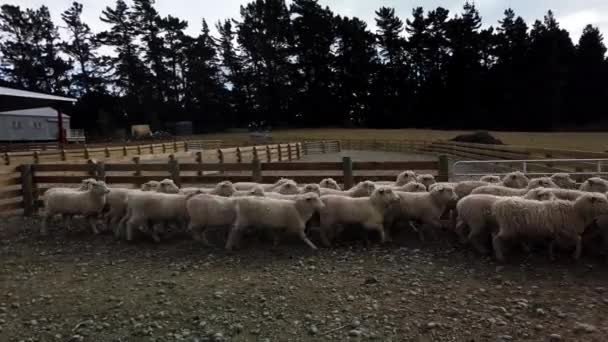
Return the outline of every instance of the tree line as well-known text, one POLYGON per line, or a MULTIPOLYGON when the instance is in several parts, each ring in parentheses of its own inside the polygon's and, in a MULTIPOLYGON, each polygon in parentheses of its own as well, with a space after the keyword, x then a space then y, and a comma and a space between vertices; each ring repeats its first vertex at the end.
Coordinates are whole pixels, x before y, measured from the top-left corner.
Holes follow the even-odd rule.
POLYGON ((109 31, 93 32, 81 18, 83 6, 75 1, 61 16, 62 23, 53 23, 47 6, 33 9, 3 4, 0 13, 0 80, 2 84, 37 91, 75 96, 80 100, 70 110, 74 126, 83 127, 91 133, 106 135, 132 124, 148 123, 155 129, 164 129, 169 122, 191 120, 198 131, 250 126, 312 127, 327 126, 393 128, 397 127, 476 128, 524 130, 546 130, 601 122, 607 111, 603 101, 608 95, 608 64, 603 37, 598 28, 588 24, 576 44, 550 11, 530 26, 511 9, 505 10, 504 17, 494 26, 483 28, 480 15, 474 4, 465 2, 461 12, 453 15, 442 6, 428 11, 418 6, 405 21, 397 16, 393 8, 381 7, 375 13, 376 30, 372 31, 365 22, 355 17, 340 16, 313 0, 293 0, 289 6, 282 0, 254 0, 240 7, 240 17, 215 23, 217 34, 212 36, 208 23, 202 18, 202 29, 196 37, 186 34, 188 23, 180 18, 160 15, 154 7, 154 0, 133 0, 132 6, 119 0, 100 13, 100 19, 109 25, 109 31))

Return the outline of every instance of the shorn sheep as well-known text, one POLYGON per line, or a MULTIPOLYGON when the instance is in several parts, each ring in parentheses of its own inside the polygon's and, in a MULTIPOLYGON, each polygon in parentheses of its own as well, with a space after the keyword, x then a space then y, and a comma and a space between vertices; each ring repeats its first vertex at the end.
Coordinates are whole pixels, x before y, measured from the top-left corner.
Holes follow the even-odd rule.
POLYGON ((192 197, 186 202, 186 207, 190 220, 188 228, 192 233, 193 238, 197 241, 202 241, 206 246, 210 245, 206 235, 207 228, 212 227, 223 227, 228 231, 236 219, 237 212, 236 205, 237 198, 230 198, 206 194, 200 194, 192 197))
POLYGON ((424 232, 432 229, 441 227, 441 223, 440 219, 449 203, 457 199, 452 186, 440 185, 434 187, 428 193, 417 193, 395 192, 400 200, 391 207, 387 214, 387 224, 391 225, 399 219, 405 222, 414 221, 420 222, 422 225, 415 229, 418 233, 420 241, 425 241, 424 232))
POLYGON ((395 186, 403 186, 407 184, 408 183, 417 181, 417 176, 415 172, 410 170, 408 170, 401 172, 397 177, 397 178, 395 182, 395 186))
POLYGON ((433 175, 429 174, 421 174, 416 177, 416 181, 423 184, 424 185, 428 188, 433 184, 437 183, 436 182, 435 178, 433 175))
POLYGON ((262 186, 265 192, 266 191, 271 191, 282 184, 283 184, 288 181, 290 181, 290 179, 285 178, 281 178, 276 182, 272 184, 263 184, 252 182, 240 182, 234 183, 234 186, 236 190, 243 191, 249 190, 256 186, 262 186))
POLYGON ((336 181, 332 178, 326 178, 322 180, 321 180, 319 184, 320 188, 326 189, 341 190, 343 190, 342 189, 336 181))
POLYGON ((153 222, 152 233, 152 237, 155 242, 160 242, 157 229, 158 225, 153 223, 176 222, 183 228, 188 219, 188 215, 186 207, 186 201, 193 195, 177 194, 171 194, 155 192, 134 192, 128 194, 127 199, 126 232, 126 240, 131 241, 133 237, 133 232, 136 227, 143 231, 142 227, 149 228, 149 224, 153 222))
POLYGON ((497 233, 493 237, 493 246, 496 259, 504 262, 504 241, 517 240, 524 242, 539 240, 549 241, 548 256, 553 260, 553 248, 555 243, 566 244, 574 247, 573 259, 577 259, 581 256, 582 242, 581 237, 586 227, 590 225, 596 217, 608 214, 608 201, 604 195, 598 194, 586 194, 573 201, 556 200, 550 201, 536 201, 513 197, 499 200, 492 207, 492 213, 496 220, 498 227, 497 233))
POLYGON ((370 196, 372 192, 377 188, 374 183, 370 181, 364 181, 359 183, 350 189, 345 191, 332 189, 322 188, 320 190, 322 196, 331 195, 336 195, 348 197, 365 197, 370 196))
POLYGON ((491 175, 485 175, 480 178, 480 181, 483 182, 489 183, 496 184, 501 182, 501 178, 499 176, 491 175))
POLYGON ((274 239, 272 244, 276 247, 280 240, 281 234, 286 233, 296 235, 312 249, 316 250, 317 248, 308 238, 305 233, 306 223, 312 216, 315 212, 323 209, 324 205, 316 194, 312 193, 308 193, 297 196, 294 200, 287 200, 247 197, 237 199, 237 215, 236 220, 230 233, 226 245, 226 250, 231 250, 238 245, 240 237, 246 228, 257 228, 262 227, 272 230, 274 239))
POLYGON ((582 191, 593 192, 602 193, 604 194, 608 192, 608 181, 598 177, 593 177, 588 179, 581 185, 580 190, 582 191))
POLYGON ((296 182, 289 180, 274 188, 272 191, 281 194, 286 195, 290 195, 299 194, 300 192, 296 182))
POLYGON ((456 194, 459 199, 464 197, 470 194, 475 189, 480 187, 485 186, 491 185, 491 183, 480 181, 472 181, 464 181, 453 183, 436 183, 430 186, 429 189, 430 190, 439 185, 445 185, 453 187, 456 194))
POLYGON ((384 220, 385 214, 389 207, 400 199, 389 187, 379 187, 368 197, 353 198, 336 195, 332 195, 322 196, 321 199, 325 206, 320 212, 320 234, 322 243, 328 247, 331 245, 330 239, 333 239, 335 234, 334 225, 361 225, 365 229, 371 231, 378 231, 381 243, 385 242, 384 220))
POLYGON ((411 192, 425 192, 427 191, 427 187, 421 183, 416 182, 414 181, 415 182, 410 182, 402 186, 393 186, 390 188, 394 191, 411 192))
POLYGON ((576 181, 572 178, 570 174, 566 173, 555 173, 550 177, 553 182, 559 187, 563 189, 576 189, 577 185, 576 181))
POLYGON ((544 200, 548 200, 554 198, 563 200, 574 201, 583 195, 589 193, 584 191, 556 188, 537 188, 529 191, 524 197, 526 199, 537 200, 541 201, 544 200))
POLYGON ((84 190, 63 188, 57 188, 51 189, 44 194, 45 216, 40 231, 41 235, 48 235, 48 226, 53 217, 58 214, 66 215, 70 216, 75 215, 82 215, 88 220, 94 235, 99 233, 96 220, 100 214, 101 215, 106 203, 106 196, 109 190, 104 182, 95 181, 88 184, 88 190, 84 190))
POLYGON ((528 184, 525 188, 513 188, 497 185, 489 185, 480 187, 473 190, 470 194, 488 194, 498 196, 523 196, 528 193, 529 190, 534 189, 541 187, 548 188, 559 188, 549 177, 543 177, 530 180, 528 184))
POLYGON ((519 189, 526 188, 530 179, 523 173, 519 171, 515 171, 507 174, 503 177, 502 182, 498 184, 500 185, 511 188, 519 189))

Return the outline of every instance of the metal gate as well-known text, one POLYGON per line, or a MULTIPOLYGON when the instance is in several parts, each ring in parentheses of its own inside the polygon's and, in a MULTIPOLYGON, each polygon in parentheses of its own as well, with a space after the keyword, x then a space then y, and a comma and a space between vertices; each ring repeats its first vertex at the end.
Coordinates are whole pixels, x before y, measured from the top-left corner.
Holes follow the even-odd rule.
POLYGON ((509 160, 457 161, 452 164, 451 173, 451 178, 455 181, 475 179, 485 175, 496 175, 500 176, 513 171, 520 171, 529 176, 545 176, 560 172, 565 172, 570 174, 579 178, 584 178, 596 176, 608 176, 608 159, 530 159, 528 160, 509 160))

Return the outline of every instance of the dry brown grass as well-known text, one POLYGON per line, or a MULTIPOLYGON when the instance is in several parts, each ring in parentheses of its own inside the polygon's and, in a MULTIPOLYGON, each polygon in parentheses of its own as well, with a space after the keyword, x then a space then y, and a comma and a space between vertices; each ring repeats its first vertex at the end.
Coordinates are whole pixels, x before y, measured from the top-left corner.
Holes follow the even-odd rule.
MULTIPOLYGON (((471 131, 452 131, 416 129, 337 129, 302 129, 276 130, 272 132, 273 139, 291 139, 295 140, 310 139, 400 139, 425 140, 449 139, 459 134, 473 132, 471 131)), ((548 133, 526 132, 490 132, 506 144, 548 148, 595 151, 608 151, 608 132, 554 132, 548 133)), ((245 139, 249 137, 248 133, 216 133, 203 135, 202 139, 220 139, 224 140, 239 139, 245 139)))

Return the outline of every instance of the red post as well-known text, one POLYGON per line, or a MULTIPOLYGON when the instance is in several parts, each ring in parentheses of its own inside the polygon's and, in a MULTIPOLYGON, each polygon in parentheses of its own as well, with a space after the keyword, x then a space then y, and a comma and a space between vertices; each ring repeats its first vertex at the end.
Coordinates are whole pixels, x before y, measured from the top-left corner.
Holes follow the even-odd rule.
POLYGON ((57 110, 58 122, 58 143, 61 144, 65 144, 66 142, 66 138, 63 126, 63 120, 61 111, 58 106, 57 110))

